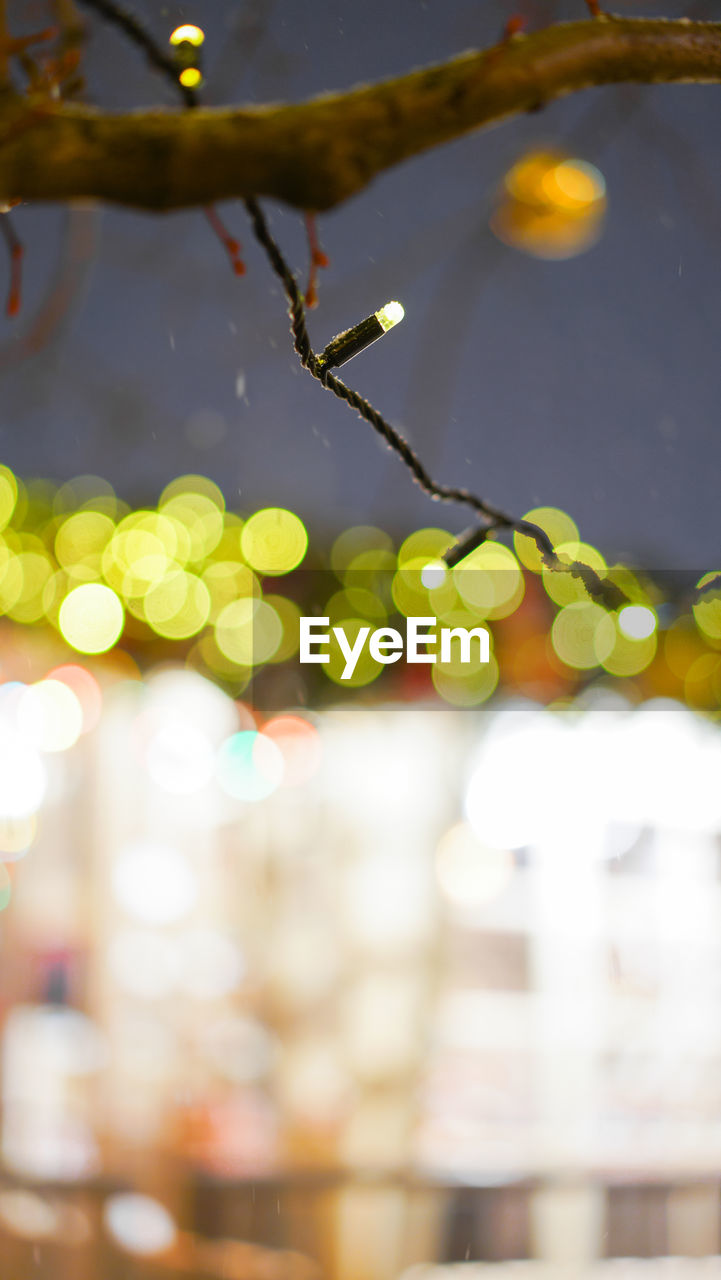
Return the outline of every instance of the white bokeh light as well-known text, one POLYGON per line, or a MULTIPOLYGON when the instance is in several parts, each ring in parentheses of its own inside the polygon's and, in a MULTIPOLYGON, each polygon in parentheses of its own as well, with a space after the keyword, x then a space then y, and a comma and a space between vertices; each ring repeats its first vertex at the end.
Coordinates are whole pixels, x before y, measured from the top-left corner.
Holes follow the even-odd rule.
POLYGON ((166 721, 176 723, 180 720, 207 736, 215 746, 238 727, 238 712, 233 700, 217 686, 197 673, 184 668, 170 668, 153 674, 147 681, 145 703, 148 716, 154 727, 161 728, 166 721))
POLYGON ((657 620, 654 611, 647 606, 637 605, 628 605, 621 609, 618 615, 618 625, 623 635, 632 640, 638 640, 645 639, 652 635, 657 626, 657 620))
POLYGON ((657 699, 634 711, 592 709, 567 718, 547 711, 499 714, 476 756, 465 799, 466 816, 478 839, 492 847, 515 849, 528 845, 579 842, 579 849, 603 850, 607 856, 629 847, 645 824, 697 831, 713 831, 721 827, 721 792, 717 780, 721 771, 721 739, 717 728, 677 704, 657 699), (610 827, 621 840, 603 837, 610 827))
POLYGON ((204 789, 212 779, 215 763, 213 746, 208 736, 193 724, 179 716, 172 715, 150 737, 146 746, 146 761, 149 773, 154 782, 164 790, 176 795, 192 795, 204 789))
POLYGON ((424 587, 429 590, 442 586, 446 580, 448 572, 447 567, 443 561, 439 560, 434 560, 425 565, 421 571, 421 582, 424 587))
POLYGON ((168 996, 176 987, 179 971, 179 954, 175 941, 157 933, 146 930, 122 929, 113 939, 108 950, 108 966, 117 985, 132 995, 145 1000, 161 999, 168 996))
POLYGON ((179 940, 179 985, 185 993, 199 1000, 209 1000, 218 999, 230 994, 237 988, 245 973, 245 963, 239 948, 234 941, 215 929, 192 929, 179 940))
POLYGON ((384 850, 359 861, 348 870, 345 883, 344 908, 346 929, 354 942, 371 947, 396 949, 422 942, 432 924, 432 880, 426 864, 414 854, 391 852, 384 850))
POLYGON ((237 1084, 250 1084, 265 1077, 273 1065, 277 1051, 277 1044, 271 1033, 257 1020, 243 1015, 229 1015, 213 1022, 205 1028, 200 1039, 200 1048, 204 1058, 220 1076, 237 1084))
POLYGON ((150 1197, 134 1193, 121 1193, 109 1197, 104 1206, 103 1219, 108 1234, 127 1252, 148 1256, 165 1252, 173 1245, 176 1237, 176 1228, 172 1217, 162 1204, 150 1197))
POLYGON ((459 823, 450 828, 441 839, 436 854, 436 873, 439 885, 443 893, 454 905, 470 907, 480 906, 499 896, 508 885, 513 874, 514 860, 509 850, 487 847, 477 839, 467 823, 459 823))
POLYGON ((69 749, 76 743, 83 729, 83 711, 80 702, 68 685, 58 680, 49 679, 38 682, 26 688, 18 700, 17 713, 18 730, 23 740, 30 745, 44 752, 53 753, 69 749))
POLYGON ((156 925, 170 924, 182 919, 192 908, 197 898, 197 878, 190 864, 180 853, 166 845, 142 841, 127 847, 119 856, 112 870, 112 886, 116 899, 128 914, 145 923, 156 925))
POLYGON ((38 752, 21 740, 4 725, 0 724, 0 817, 7 819, 22 819, 30 816, 40 808, 46 792, 47 776, 45 766, 38 752))

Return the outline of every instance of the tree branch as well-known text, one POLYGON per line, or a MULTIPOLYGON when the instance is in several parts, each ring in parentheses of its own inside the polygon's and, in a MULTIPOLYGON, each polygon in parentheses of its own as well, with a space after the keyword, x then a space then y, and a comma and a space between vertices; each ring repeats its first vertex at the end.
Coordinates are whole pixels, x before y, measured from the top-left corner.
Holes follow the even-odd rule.
POLYGON ((50 201, 89 198, 156 211, 203 205, 234 197, 270 196, 302 209, 324 211, 353 195, 384 170, 420 152, 517 113, 534 110, 559 97, 589 87, 613 83, 721 82, 721 23, 600 17, 591 21, 562 24, 389 81, 317 98, 302 104, 174 112, 157 110, 110 116, 82 106, 53 104, 33 105, 18 96, 0 98, 0 200, 50 201))
POLYGON ((0 90, 5 91, 10 87, 10 56, 11 50, 10 39, 7 21, 7 13, 6 0, 0 0, 0 90))

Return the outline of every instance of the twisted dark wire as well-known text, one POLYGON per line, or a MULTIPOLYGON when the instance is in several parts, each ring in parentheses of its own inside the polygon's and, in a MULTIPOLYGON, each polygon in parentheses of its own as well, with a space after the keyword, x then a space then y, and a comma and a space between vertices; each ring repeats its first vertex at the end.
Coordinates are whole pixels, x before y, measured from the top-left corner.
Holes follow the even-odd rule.
MULTIPOLYGON (((471 507, 484 522, 463 535, 449 551, 448 556, 456 564, 496 529, 505 529, 533 538, 546 568, 568 573, 582 582, 588 594, 612 611, 627 603, 627 597, 614 583, 603 579, 589 566, 578 561, 564 562, 559 559, 547 534, 534 523, 511 516, 464 488, 441 485, 433 479, 408 441, 363 397, 344 383, 325 367, 313 350, 307 328, 305 305, 295 277, 270 230, 262 209, 255 197, 246 197, 243 202, 255 236, 283 286, 287 301, 294 347, 302 366, 327 389, 354 409, 385 441, 410 471, 415 481, 433 500, 460 503, 471 507)), ((191 109, 201 105, 198 92, 179 83, 177 62, 163 50, 135 17, 110 0, 79 0, 83 4, 114 24, 145 53, 152 65, 168 77, 181 96, 186 107, 191 109)))
POLYGON ((321 367, 315 375, 322 384, 359 413, 398 455, 411 472, 416 482, 434 501, 457 501, 469 505, 480 515, 489 520, 495 520, 498 513, 481 499, 468 490, 439 484, 431 476, 407 440, 363 397, 356 391, 349 387, 330 371, 321 367))
POLYGON ((462 503, 471 507, 486 523, 468 532, 452 549, 455 564, 483 541, 493 529, 506 529, 534 539, 546 568, 568 573, 581 580, 588 594, 610 609, 617 609, 627 602, 627 597, 615 584, 602 578, 589 566, 578 561, 564 562, 558 559, 547 533, 534 523, 510 516, 465 488, 441 485, 433 479, 408 441, 362 396, 325 367, 313 351, 307 329, 303 299, 296 280, 268 227, 267 221, 259 204, 253 197, 244 201, 254 233, 282 284, 287 298, 294 346, 302 365, 325 387, 359 413, 387 443, 409 469, 415 481, 433 500, 462 503), (465 551, 466 538, 469 544, 465 551))
POLYGON ((178 78, 178 67, 172 56, 166 53, 146 30, 134 15, 116 4, 111 0, 79 0, 82 5, 97 12, 102 17, 122 30, 127 37, 143 51, 152 65, 167 76, 181 95, 186 106, 191 107, 197 105, 198 99, 194 90, 182 85, 178 78))
POLYGON ((693 599, 697 600, 702 600, 704 596, 714 596, 721 599, 721 574, 715 573, 707 579, 707 581, 698 583, 694 589, 693 599))
POLYGON ((318 378, 318 362, 313 352, 307 329, 305 307, 296 279, 270 230, 264 214, 257 200, 253 197, 246 197, 243 202, 250 219, 252 228, 256 238, 263 248, 274 271, 282 283, 288 304, 294 348, 300 359, 302 366, 308 368, 314 376, 318 378))
POLYGON ((257 201, 250 197, 244 201, 254 233, 264 249, 284 288, 288 303, 294 347, 303 365, 325 387, 357 411, 386 441, 411 471, 418 484, 435 500, 464 502, 489 519, 505 522, 507 518, 469 491, 436 484, 408 442, 361 394, 349 387, 325 367, 313 351, 307 329, 303 299, 296 280, 268 227, 267 221, 257 201))

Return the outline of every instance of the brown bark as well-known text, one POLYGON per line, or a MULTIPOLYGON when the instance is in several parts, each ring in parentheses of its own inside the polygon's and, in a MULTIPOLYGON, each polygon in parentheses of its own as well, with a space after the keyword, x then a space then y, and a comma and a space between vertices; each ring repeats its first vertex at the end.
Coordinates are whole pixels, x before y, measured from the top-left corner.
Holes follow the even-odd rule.
POLYGON ((561 96, 589 87, 615 83, 721 82, 721 23, 601 17, 593 20, 559 25, 392 80, 297 104, 171 112, 157 110, 111 115, 78 105, 32 105, 7 91, 0 93, 0 199, 38 201, 92 199, 156 211, 203 205, 233 197, 270 196, 302 209, 325 211, 356 193, 382 171, 418 153, 516 113, 533 110, 561 96))

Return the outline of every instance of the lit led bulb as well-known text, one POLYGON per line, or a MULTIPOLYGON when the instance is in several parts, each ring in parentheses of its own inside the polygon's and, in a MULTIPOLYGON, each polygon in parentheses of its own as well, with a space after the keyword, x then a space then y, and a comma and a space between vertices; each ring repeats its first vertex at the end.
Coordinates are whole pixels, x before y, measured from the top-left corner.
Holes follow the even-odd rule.
POLYGON ((204 32, 198 26, 191 24, 185 24, 178 27, 174 30, 169 38, 171 44, 177 46, 186 42, 196 47, 200 46, 204 43, 205 37, 204 32))
POLYGON ((398 301, 391 301, 363 321, 333 338, 319 357, 319 362, 326 368, 340 367, 380 338, 404 318, 404 308, 398 301))
POLYGON ((199 51, 205 40, 205 35, 202 29, 193 24, 183 24, 175 29, 168 38, 173 49, 178 68, 178 78, 183 87, 191 89, 199 87, 202 82, 202 72, 199 65, 200 57, 199 51))
POLYGON ((383 328, 384 332, 398 324, 404 317, 404 307, 397 301, 391 301, 374 314, 383 328))
POLYGON ((186 67, 179 73, 179 80, 182 85, 187 88, 196 88, 202 83, 202 74, 197 67, 186 67))

